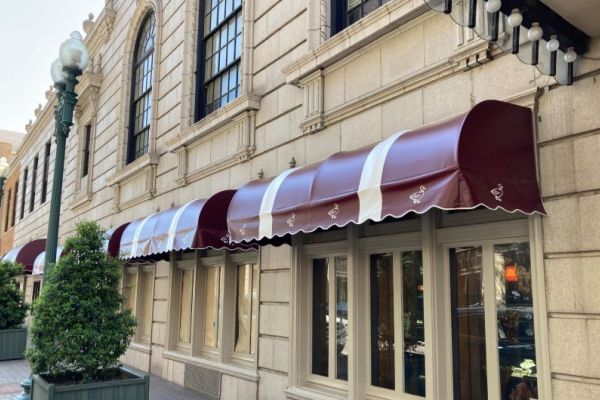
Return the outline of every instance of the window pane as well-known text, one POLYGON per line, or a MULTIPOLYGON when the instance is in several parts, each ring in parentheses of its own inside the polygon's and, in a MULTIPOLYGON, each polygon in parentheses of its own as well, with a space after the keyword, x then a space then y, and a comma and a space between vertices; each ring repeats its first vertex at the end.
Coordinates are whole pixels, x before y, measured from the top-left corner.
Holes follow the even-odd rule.
POLYGON ((251 310, 252 314, 251 321, 252 325, 251 334, 251 339, 250 354, 256 354, 257 345, 258 341, 258 328, 257 330, 258 322, 259 300, 259 293, 258 291, 260 279, 260 272, 259 268, 257 264, 253 264, 252 269, 253 278, 252 279, 252 306, 251 310))
POLYGON ((219 306, 220 284, 220 267, 208 267, 206 274, 207 278, 206 283, 205 319, 204 340, 205 346, 214 348, 218 348, 218 322, 219 306))
POLYGON ((145 282, 144 287, 144 305, 143 324, 142 335, 145 337, 150 337, 151 333, 152 325, 153 295, 154 273, 144 273, 145 282))
POLYGON ((508 400, 517 399, 522 400, 538 399, 537 380, 536 351, 535 346, 532 281, 529 246, 528 242, 494 246, 494 255, 498 330, 500 371, 501 400, 508 400))
POLYGON ((371 385, 391 389, 395 389, 394 333, 394 315, 393 304, 394 300, 393 285, 393 254, 372 254, 370 258, 371 322, 371 385))
POLYGON ((451 273, 453 342, 455 385, 455 400, 483 400, 487 399, 485 324, 482 260, 482 247, 465 247, 463 248, 450 249, 450 261, 451 273))
POLYGON ((125 271, 124 275, 123 297, 124 295, 126 308, 130 310, 134 316, 135 314, 135 309, 137 290, 137 285, 136 287, 137 279, 137 272, 133 273, 129 273, 128 271, 125 271))
POLYGON ((425 347, 424 324, 423 281, 423 274, 422 255, 421 251, 403 252, 402 257, 403 285, 402 291, 403 297, 404 366, 405 392, 411 394, 425 397, 425 347))
POLYGON ((191 326, 192 304, 193 278, 193 270, 190 269, 182 271, 181 294, 181 307, 180 320, 179 341, 185 343, 190 343, 191 339, 191 326))
POLYGON ((348 350, 347 346, 348 324, 348 286, 347 259, 344 257, 335 257, 335 281, 336 297, 336 379, 348 380, 348 350))
POLYGON ((328 258, 313 259, 313 293, 312 316, 312 373, 323 376, 328 376, 328 368, 329 364, 328 360, 329 344, 329 319, 328 288, 329 284, 328 279, 328 258))
POLYGON ((235 352, 248 353, 250 344, 251 321, 252 293, 252 266, 249 264, 247 265, 238 266, 238 282, 237 305, 236 332, 236 339, 235 352))

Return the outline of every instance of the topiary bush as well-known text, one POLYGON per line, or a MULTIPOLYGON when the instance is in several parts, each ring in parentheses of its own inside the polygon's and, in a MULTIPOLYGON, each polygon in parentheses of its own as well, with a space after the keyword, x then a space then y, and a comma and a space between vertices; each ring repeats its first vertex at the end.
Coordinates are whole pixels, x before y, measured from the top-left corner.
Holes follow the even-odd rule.
POLYGON ((23 323, 29 306, 24 303, 22 294, 18 287, 16 278, 23 273, 23 269, 22 265, 8 261, 0 261, 0 330, 19 328, 23 323))
POLYGON ((133 335, 136 322, 130 311, 123 307, 123 298, 118 290, 122 271, 122 262, 107 255, 103 249, 104 232, 95 222, 82 222, 77 225, 75 234, 66 240, 62 257, 45 278, 41 294, 33 308, 33 321, 30 329, 32 345, 25 353, 34 373, 44 373, 45 378, 64 382, 66 375, 71 383, 96 381, 110 379, 109 372, 114 371, 119 359, 125 352, 133 335))

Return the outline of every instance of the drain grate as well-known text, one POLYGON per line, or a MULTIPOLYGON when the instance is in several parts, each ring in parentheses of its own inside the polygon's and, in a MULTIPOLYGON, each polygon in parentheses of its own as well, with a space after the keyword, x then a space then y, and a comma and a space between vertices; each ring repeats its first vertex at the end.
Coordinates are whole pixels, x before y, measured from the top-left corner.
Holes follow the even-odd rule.
POLYGON ((216 398, 220 398, 221 390, 221 373, 217 371, 212 370, 193 365, 185 365, 184 386, 191 389, 195 390, 216 398))

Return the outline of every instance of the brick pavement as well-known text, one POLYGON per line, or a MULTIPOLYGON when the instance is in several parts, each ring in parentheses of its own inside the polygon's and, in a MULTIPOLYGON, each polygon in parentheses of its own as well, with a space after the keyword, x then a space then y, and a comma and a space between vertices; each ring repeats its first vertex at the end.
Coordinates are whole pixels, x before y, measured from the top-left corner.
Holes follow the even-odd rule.
MULTIPOLYGON (((30 374, 29 366, 25 360, 17 360, 15 361, 4 361, 0 362, 0 400, 12 400, 14 396, 20 393, 22 389, 18 383, 30 374)), ((150 400, 214 400, 197 392, 196 392, 153 375, 151 375, 150 384, 150 400)))

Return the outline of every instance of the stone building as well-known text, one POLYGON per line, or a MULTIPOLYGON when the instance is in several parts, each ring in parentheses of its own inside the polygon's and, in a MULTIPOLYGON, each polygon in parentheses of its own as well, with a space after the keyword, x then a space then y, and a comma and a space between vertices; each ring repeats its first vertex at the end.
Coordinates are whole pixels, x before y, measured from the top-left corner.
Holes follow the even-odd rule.
MULTIPOLYGON (((15 162, 12 169, 10 169, 2 186, 0 189, 2 192, 0 204, 0 216, 2 219, 0 222, 0 254, 4 254, 10 250, 13 246, 13 228, 14 224, 12 216, 12 211, 15 200, 15 183, 18 179, 19 174, 17 162, 15 162)), ((9 162, 14 159, 19 145, 23 139, 24 135, 23 133, 5 130, 0 130, 0 158, 5 157, 9 162)))
MULTIPOLYGON (((222 399, 517 399, 594 399, 600 397, 600 364, 594 355, 600 350, 600 302, 596 291, 600 245, 600 160, 600 108, 598 7, 593 1, 551 2, 527 15, 523 23, 532 28, 532 16, 560 23, 544 29, 587 38, 574 67, 574 84, 568 82, 567 48, 560 47, 557 79, 548 76, 546 37, 541 42, 539 69, 525 63, 532 51, 525 35, 519 55, 504 50, 512 41, 504 7, 498 24, 491 23, 480 0, 477 20, 500 30, 499 47, 459 23, 462 19, 433 10, 443 2, 416 0, 360 1, 276 0, 109 0, 97 20, 83 23, 92 62, 79 81, 76 123, 69 135, 59 237, 66 238, 78 220, 93 219, 111 231, 110 246, 130 262, 124 271, 123 291, 140 324, 123 362, 222 399)), ((52 182, 54 94, 47 92, 48 101, 32 124, 13 168, 20 177, 14 241, 17 247, 46 236, 48 205, 43 200, 52 182), (45 157, 49 157, 48 173, 41 170, 45 157)), ((29 299, 40 275, 27 275, 29 299)))

